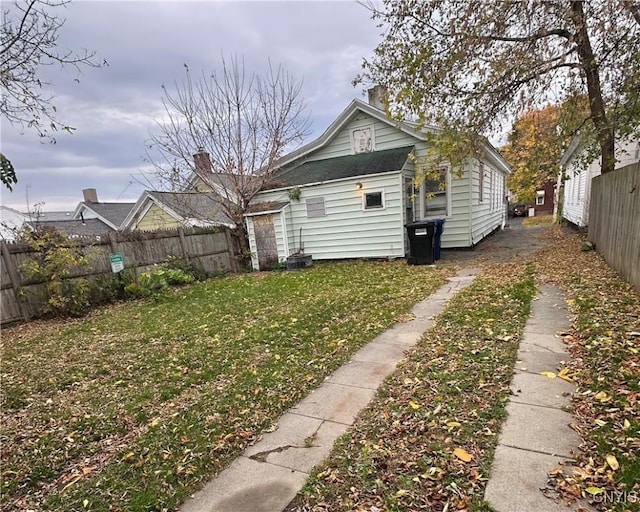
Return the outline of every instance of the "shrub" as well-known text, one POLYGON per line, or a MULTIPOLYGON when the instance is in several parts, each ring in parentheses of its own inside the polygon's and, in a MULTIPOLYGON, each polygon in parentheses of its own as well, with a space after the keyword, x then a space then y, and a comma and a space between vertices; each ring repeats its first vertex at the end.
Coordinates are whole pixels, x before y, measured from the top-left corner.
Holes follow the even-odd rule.
POLYGON ((160 295, 168 290, 170 285, 188 284, 194 282, 195 278, 190 274, 180 269, 172 268, 159 267, 156 269, 140 274, 135 282, 131 283, 125 287, 125 293, 127 296, 140 297, 155 297, 160 295))
POLYGON ((42 314, 56 316, 80 316, 88 310, 90 303, 90 288, 88 280, 84 278, 73 278, 73 274, 81 274, 89 267, 92 254, 85 254, 79 244, 68 238, 65 234, 49 229, 41 229, 31 232, 25 232, 24 239, 35 252, 33 257, 21 265, 20 269, 28 280, 44 283, 36 293, 43 302, 42 314))

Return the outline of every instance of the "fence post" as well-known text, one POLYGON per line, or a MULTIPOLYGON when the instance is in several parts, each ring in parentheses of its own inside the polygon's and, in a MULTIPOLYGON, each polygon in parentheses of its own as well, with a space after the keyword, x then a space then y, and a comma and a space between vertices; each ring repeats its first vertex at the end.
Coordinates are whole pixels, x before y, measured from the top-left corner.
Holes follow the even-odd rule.
POLYGON ((14 297, 24 320, 26 321, 30 320, 30 316, 28 308, 21 299, 20 294, 20 279, 11 260, 8 248, 6 241, 2 240, 0 246, 0 251, 2 254, 2 258, 3 264, 7 270, 12 286, 14 297))
POLYGON ((190 260, 190 256, 187 248, 185 236, 183 227, 182 226, 178 227, 179 240, 183 256, 188 263, 190 260))

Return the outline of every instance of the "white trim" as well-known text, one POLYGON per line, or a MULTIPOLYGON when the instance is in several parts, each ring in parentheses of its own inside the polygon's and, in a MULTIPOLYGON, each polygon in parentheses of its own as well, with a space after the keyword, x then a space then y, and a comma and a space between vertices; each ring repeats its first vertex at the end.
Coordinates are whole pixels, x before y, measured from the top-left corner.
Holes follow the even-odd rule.
POLYGON ((384 176, 396 173, 403 173, 404 165, 403 169, 363 175, 352 176, 341 178, 298 185, 294 185, 285 187, 262 190, 254 197, 259 197, 260 194, 268 194, 276 192, 286 191, 298 187, 298 188, 309 187, 331 183, 335 183, 352 180, 353 181, 362 181, 363 179, 378 176, 384 176))
POLYGON ((374 189, 363 191, 361 198, 361 207, 363 212, 380 211, 386 209, 386 204, 385 189, 384 188, 380 189, 374 189), (380 193, 381 195, 382 207, 376 207, 366 208, 366 203, 365 196, 372 194, 380 193))
POLYGON ((279 209, 263 210, 260 211, 247 213, 243 214, 244 217, 252 217, 269 214, 274 214, 282 212, 290 203, 287 203, 279 209))
MULTIPOLYGON (((451 174, 451 168, 449 164, 445 164, 438 167, 438 169, 446 170, 446 185, 445 189, 446 197, 446 213, 444 216, 440 215, 425 215, 426 202, 425 195, 425 191, 424 178, 419 188, 419 214, 418 219, 422 220, 434 218, 441 218, 450 219, 452 215, 451 183, 452 179, 451 174)), ((415 211, 414 216, 415 218, 415 211)))
POLYGON ((96 218, 100 220, 113 229, 117 231, 120 229, 120 226, 115 225, 115 224, 104 217, 88 206, 86 202, 79 203, 74 212, 72 219, 78 220, 81 211, 86 210, 90 211, 96 218))
POLYGON ((290 255, 289 251, 288 236, 286 222, 286 207, 291 205, 289 203, 283 207, 280 212, 281 224, 282 233, 283 237, 283 246, 284 250, 285 258, 290 255))

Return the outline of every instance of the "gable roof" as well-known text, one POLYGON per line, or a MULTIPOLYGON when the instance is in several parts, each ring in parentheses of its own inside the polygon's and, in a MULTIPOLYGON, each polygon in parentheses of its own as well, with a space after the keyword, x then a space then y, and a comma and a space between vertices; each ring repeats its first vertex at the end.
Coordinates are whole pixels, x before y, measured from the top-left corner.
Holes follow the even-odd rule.
POLYGON ((83 221, 79 219, 68 219, 66 220, 40 220, 29 223, 32 228, 51 228, 72 237, 77 236, 98 236, 105 235, 115 230, 99 219, 86 219, 83 221))
POLYGON ((276 171, 273 175, 269 183, 263 190, 288 187, 318 183, 340 179, 402 170, 414 146, 406 146, 382 151, 367 152, 321 160, 306 161, 298 165, 276 171))
POLYGON ((88 210, 97 216, 103 222, 115 230, 119 229, 121 225, 129 213, 136 203, 112 202, 94 202, 84 201, 79 203, 73 215, 73 219, 80 219, 83 211, 88 210))
MULTIPOLYGON (((425 141, 430 134, 441 133, 442 129, 434 125, 425 125, 419 129, 417 123, 390 120, 382 110, 378 109, 359 99, 354 99, 319 137, 313 141, 282 157, 278 160, 277 165, 281 167, 285 167, 297 160, 319 149, 329 145, 336 134, 356 115, 360 112, 364 113, 377 120, 394 127, 420 141, 425 141)), ((485 154, 491 160, 505 173, 510 173, 512 169, 500 153, 487 139, 483 137, 483 143, 485 154)))
POLYGON ((132 208, 122 223, 122 227, 126 229, 132 229, 146 213, 152 205, 156 205, 172 217, 189 227, 223 225, 234 227, 233 223, 221 208, 220 200, 214 197, 214 193, 149 191, 145 191, 132 208))

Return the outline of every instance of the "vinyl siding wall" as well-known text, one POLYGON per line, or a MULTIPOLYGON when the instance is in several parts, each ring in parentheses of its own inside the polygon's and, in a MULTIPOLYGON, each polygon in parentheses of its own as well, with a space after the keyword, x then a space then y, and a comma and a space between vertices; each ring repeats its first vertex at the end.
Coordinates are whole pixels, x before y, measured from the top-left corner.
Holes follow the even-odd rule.
MULTIPOLYGON (((591 180, 601 174, 601 166, 599 158, 595 160, 585 169, 579 169, 575 156, 567 163, 564 173, 567 178, 564 183, 562 217, 578 227, 587 227, 589 220, 589 211, 591 180)), ((616 169, 635 163, 640 159, 640 141, 625 140, 616 142, 616 169)))
POLYGON ((504 227, 506 219, 506 206, 504 202, 505 193, 504 180, 504 174, 488 161, 481 161, 474 159, 467 163, 467 173, 471 175, 471 195, 470 199, 471 207, 471 244, 474 245, 493 232, 504 227), (482 198, 480 192, 482 186, 482 198))
POLYGON ((143 218, 139 221, 135 227, 135 230, 146 231, 152 231, 162 229, 172 229, 180 227, 181 223, 173 217, 171 216, 155 204, 153 204, 145 214, 143 218))
MULTIPOLYGON (((404 257, 404 214, 402 198, 401 171, 384 174, 354 178, 301 188, 300 199, 292 202, 273 218, 280 261, 287 258, 282 227, 283 217, 286 225, 289 253, 297 251, 302 242, 305 254, 312 254, 314 259, 404 257), (384 191, 384 208, 362 211, 362 196, 370 191, 384 191), (324 197, 325 213, 323 217, 307 218, 306 198, 324 197), (362 183, 362 189, 357 188, 356 183, 362 183)), ((258 194, 258 201, 288 201, 287 191, 275 191, 258 194)), ((248 217, 248 227, 251 252, 256 252, 252 218, 248 217)))

